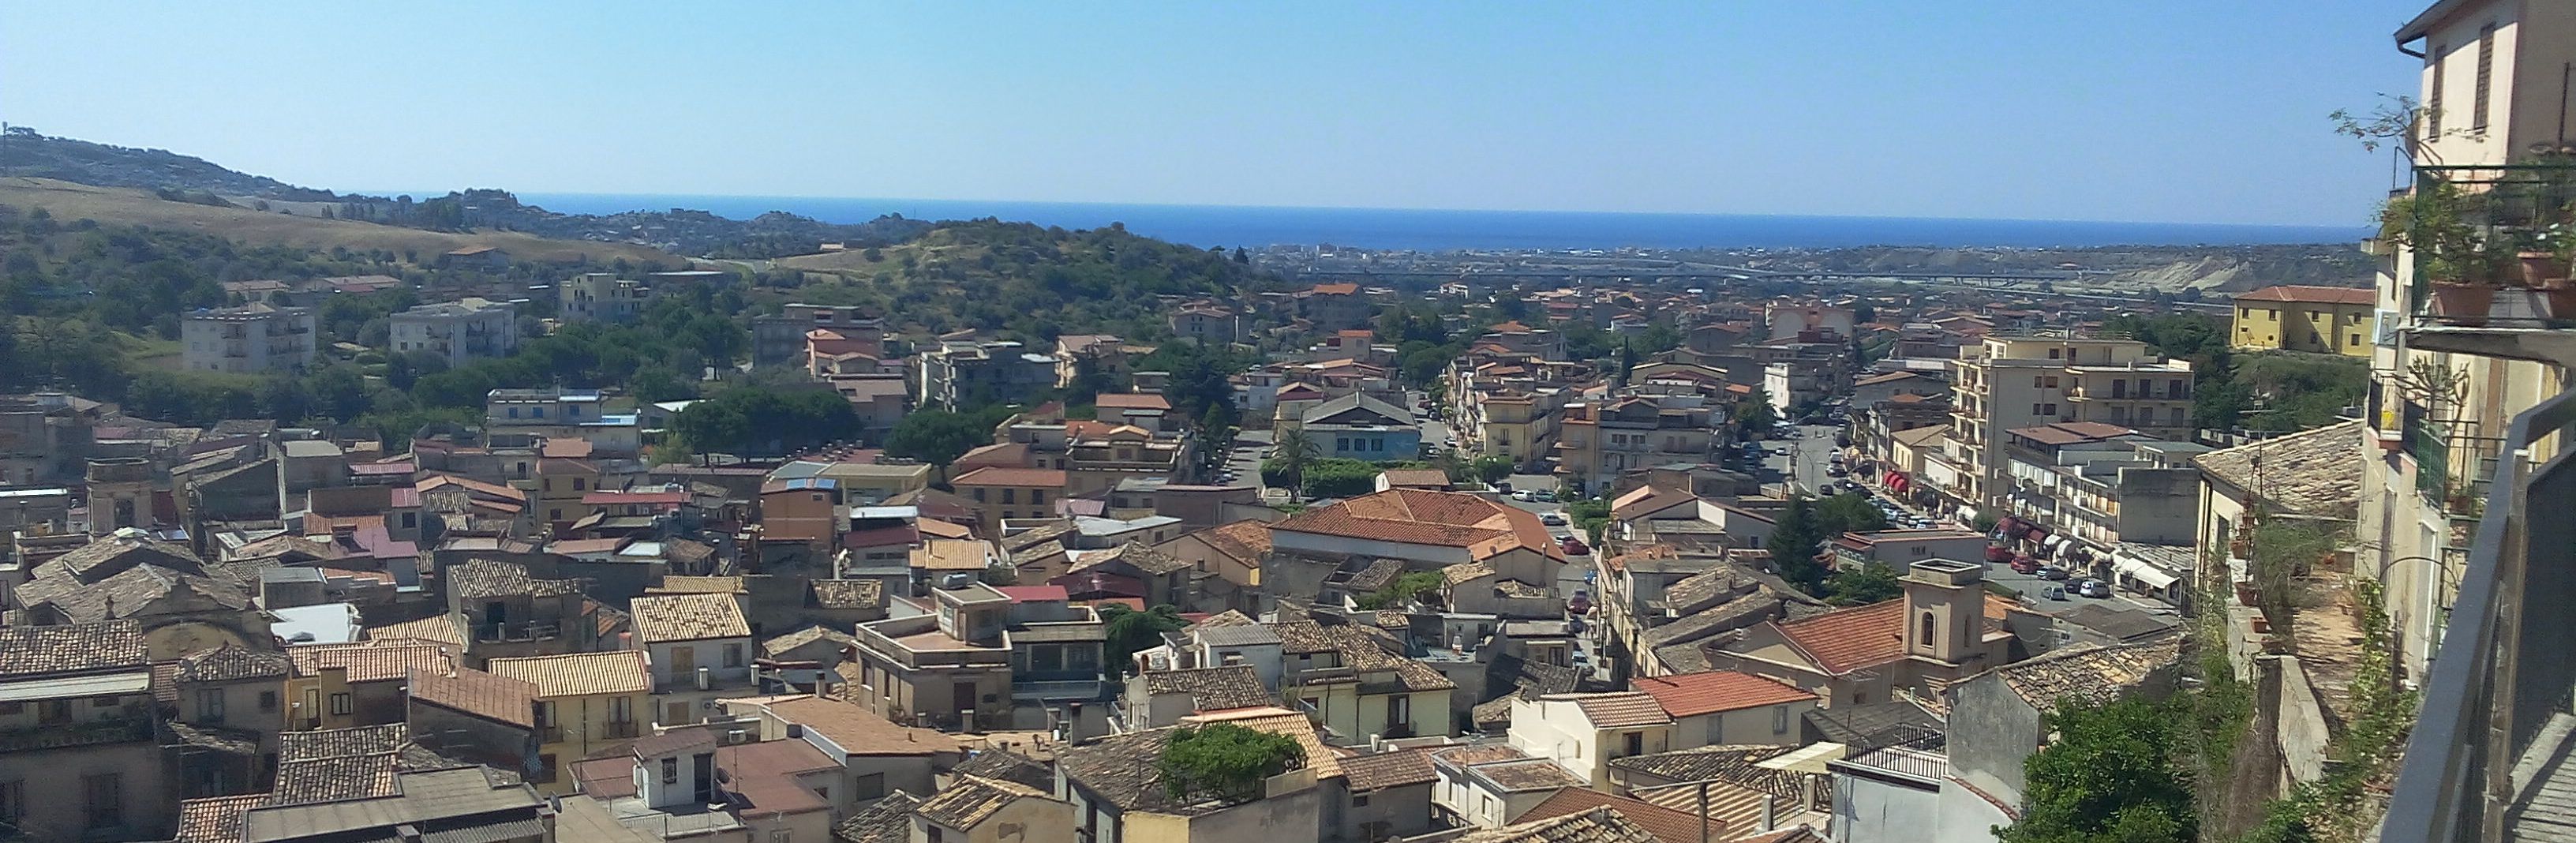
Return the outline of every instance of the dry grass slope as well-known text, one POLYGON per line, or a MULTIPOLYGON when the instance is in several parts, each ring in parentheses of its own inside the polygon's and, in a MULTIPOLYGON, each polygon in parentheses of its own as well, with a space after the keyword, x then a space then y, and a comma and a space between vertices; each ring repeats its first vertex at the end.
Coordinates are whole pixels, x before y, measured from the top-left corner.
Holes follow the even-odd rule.
POLYGON ((412 250, 424 263, 449 250, 471 246, 493 246, 507 251, 514 260, 569 264, 583 257, 603 263, 621 259, 668 268, 685 268, 685 259, 641 245, 584 241, 551 240, 514 232, 445 233, 369 223, 168 201, 143 190, 92 186, 45 179, 0 177, 0 204, 23 208, 44 208, 60 222, 87 218, 110 224, 136 225, 213 234, 241 242, 325 250, 340 246, 357 252, 383 249, 399 253, 412 250))

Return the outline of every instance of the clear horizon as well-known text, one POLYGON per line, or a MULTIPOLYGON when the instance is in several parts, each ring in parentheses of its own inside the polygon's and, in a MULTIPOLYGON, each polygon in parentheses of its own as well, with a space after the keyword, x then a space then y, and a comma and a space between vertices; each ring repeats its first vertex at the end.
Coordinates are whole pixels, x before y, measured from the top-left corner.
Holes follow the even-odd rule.
POLYGON ((748 10, 489 4, 360 10, 318 3, 232 8, 13 3, 0 37, 0 72, 14 81, 0 118, 53 135, 175 151, 291 183, 346 191, 354 184, 498 185, 523 194, 797 197, 1025 197, 929 200, 1229 207, 1743 215, 2291 226, 2363 226, 2386 188, 2388 160, 2332 133, 2326 113, 2413 89, 2416 63, 2396 51, 2387 33, 2421 9, 2418 0, 2284 7, 2205 0, 2073 10, 2036 0, 1960 9, 1861 0, 1833 10, 1668 3, 1616 7, 1313 4, 1247 8, 906 7, 791 3, 748 10), (336 50, 336 45, 437 44, 437 49, 336 50))

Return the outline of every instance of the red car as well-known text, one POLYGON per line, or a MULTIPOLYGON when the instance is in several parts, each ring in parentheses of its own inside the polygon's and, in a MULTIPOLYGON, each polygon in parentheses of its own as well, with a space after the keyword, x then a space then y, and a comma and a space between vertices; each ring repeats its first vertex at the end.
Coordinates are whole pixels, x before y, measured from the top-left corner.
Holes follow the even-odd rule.
POLYGON ((1589 554, 1589 547, 1578 538, 1573 536, 1567 536, 1562 539, 1561 548, 1564 553, 1570 556, 1584 556, 1589 554))
POLYGON ((2044 564, 2026 555, 2018 555, 2009 563, 2012 570, 2025 575, 2036 574, 2044 564))

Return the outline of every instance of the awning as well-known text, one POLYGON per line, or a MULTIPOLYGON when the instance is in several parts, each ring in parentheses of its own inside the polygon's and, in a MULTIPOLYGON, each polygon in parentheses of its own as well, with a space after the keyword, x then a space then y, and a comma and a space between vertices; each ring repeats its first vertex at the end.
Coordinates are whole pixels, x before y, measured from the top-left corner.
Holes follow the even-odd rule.
POLYGON ((2176 582, 2177 578, 2145 563, 2136 560, 2114 557, 2113 567, 2116 572, 2134 579, 2154 590, 2165 590, 2176 582))

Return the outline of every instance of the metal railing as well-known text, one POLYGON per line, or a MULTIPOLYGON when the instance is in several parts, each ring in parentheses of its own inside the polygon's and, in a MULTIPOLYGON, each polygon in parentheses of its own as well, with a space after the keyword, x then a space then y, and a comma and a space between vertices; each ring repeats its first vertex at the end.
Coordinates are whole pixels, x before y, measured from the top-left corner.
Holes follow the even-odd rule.
POLYGON ((2576 467, 2564 452, 2533 471, 2530 461, 2535 443, 2576 427, 2576 392, 2552 398, 2517 416, 2506 439, 2506 456, 2496 462, 2486 504, 2438 653, 2423 688, 2423 701, 2382 827, 2382 840, 2440 842, 2502 839, 2505 817, 2515 798, 2510 772, 2552 714, 2562 712, 2571 688, 2576 688, 2576 661, 2563 657, 2576 649, 2576 618, 2564 614, 2576 608, 2576 519, 2565 517, 2570 501, 2576 501, 2576 467))
POLYGON ((2536 236, 2553 224, 2566 219, 2576 202, 2576 159, 2551 156, 2522 163, 2499 165, 2427 165, 2412 167, 2412 189, 2402 193, 2413 208, 2402 233, 2415 255, 2414 272, 2405 291, 2408 323, 2477 327, 2528 328, 2564 327, 2576 321, 2576 314, 2553 314, 2552 295, 2522 287, 2514 255, 2523 249, 2548 249, 2536 236), (2425 273, 2437 265, 2444 274, 2484 283, 2482 293, 2462 287, 2443 297, 2425 273))

